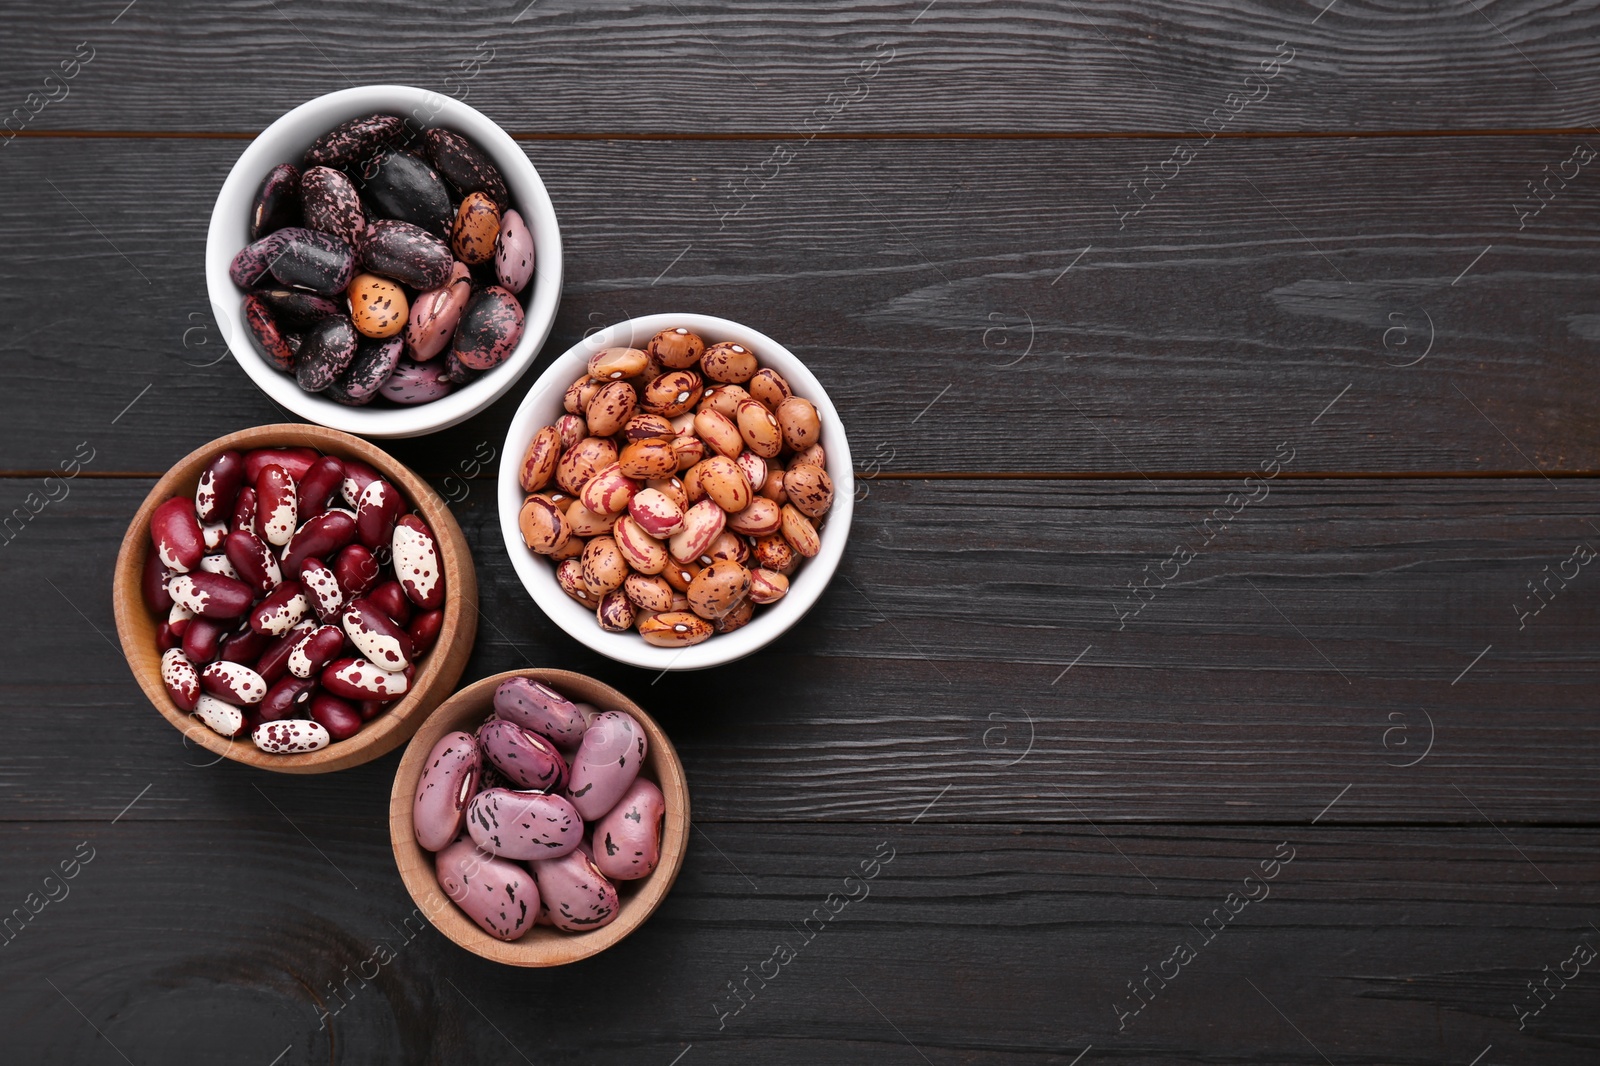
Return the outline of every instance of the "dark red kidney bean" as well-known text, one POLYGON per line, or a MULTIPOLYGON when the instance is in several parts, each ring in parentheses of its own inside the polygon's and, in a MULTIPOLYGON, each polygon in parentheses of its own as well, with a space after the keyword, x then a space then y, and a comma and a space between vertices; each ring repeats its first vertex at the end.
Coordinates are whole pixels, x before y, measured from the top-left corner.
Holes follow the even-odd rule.
POLYGON ((390 580, 373 589, 366 597, 368 601, 377 605, 392 621, 401 626, 406 626, 413 615, 412 605, 398 581, 390 580))
POLYGON ((308 710, 308 703, 318 686, 316 678, 303 679, 286 674, 270 687, 264 699, 257 705, 259 718, 263 721, 273 721, 296 717, 304 717, 308 710))
POLYGON ((168 615, 167 623, 169 630, 176 640, 181 643, 189 625, 194 617, 191 612, 175 610, 168 615))
POLYGON ((256 519, 257 498, 253 485, 246 485, 241 488, 234 508, 232 522, 230 528, 234 531, 247 531, 259 537, 256 519))
POLYGON ((265 635, 256 632, 246 623, 223 640, 218 653, 218 659, 253 667, 260 659, 271 639, 265 635))
POLYGON ((362 406, 372 401, 394 372, 400 360, 404 345, 402 336, 388 338, 359 338, 356 353, 350 365, 324 393, 331 398, 347 406, 362 406))
POLYGON ((410 222, 384 218, 370 224, 360 250, 362 265, 371 272, 395 279, 412 288, 424 291, 440 288, 449 278, 454 260, 448 245, 441 238, 410 222))
POLYGON ((298 677, 315 678, 325 666, 336 658, 344 648, 346 636, 343 630, 336 625, 323 625, 304 633, 289 653, 287 660, 288 673, 298 677))
POLYGON ((279 637, 286 633, 304 618, 309 609, 309 603, 298 581, 286 579, 251 612, 249 620, 252 630, 279 637))
POLYGON ((199 675, 202 687, 207 693, 236 706, 248 705, 260 702, 267 693, 268 684, 258 673, 247 665, 235 661, 219 660, 208 665, 199 675))
POLYGON ((355 735, 360 729, 364 721, 356 707, 349 701, 324 693, 318 693, 310 701, 310 714, 312 719, 325 727, 334 741, 344 740, 355 735))
POLYGON ((168 581, 168 591, 175 603, 201 617, 228 620, 237 618, 248 610, 255 597, 251 588, 242 581, 221 574, 204 571, 176 575, 168 581))
POLYGON ((345 290, 355 272, 356 256, 350 244, 332 235, 301 227, 290 227, 276 232, 285 238, 279 252, 271 261, 271 273, 282 285, 306 290, 326 297, 336 297, 345 290))
POLYGON ((217 656, 221 640, 226 630, 221 622, 206 618, 196 617, 190 621, 182 636, 182 650, 191 662, 198 666, 213 661, 217 656))
POLYGON ((304 330, 325 318, 341 313, 341 307, 331 299, 315 294, 293 289, 275 288, 259 290, 254 294, 266 304, 281 327, 294 331, 304 330))
POLYGON ((205 554, 204 539, 196 516, 192 499, 188 497, 174 497, 164 502, 155 509, 150 520, 150 535, 160 562, 168 570, 184 573, 194 569, 205 554))
POLYGON ((238 451, 230 449, 219 453, 208 462, 199 479, 195 499, 197 518, 202 523, 213 524, 226 521, 232 513, 239 491, 244 483, 244 463, 242 455, 238 451))
POLYGON ((399 671, 412 664, 412 647, 407 631, 392 621, 377 604, 363 598, 353 601, 345 607, 340 619, 345 633, 361 654, 370 662, 385 671, 399 671))
POLYGON ((329 510, 311 518, 296 531, 285 547, 282 560, 283 571, 287 577, 298 578, 301 566, 307 558, 314 557, 321 559, 329 558, 356 538, 356 523, 352 516, 340 510, 329 510))
POLYGON ((255 669, 270 683, 277 682, 287 671, 288 658, 303 637, 316 628, 316 623, 309 620, 304 620, 295 625, 288 633, 275 639, 269 638, 271 642, 255 664, 255 669))
POLYGON ((341 495, 347 505, 353 509, 357 506, 361 494, 369 483, 380 479, 382 475, 375 469, 363 461, 354 459, 346 459, 344 463, 345 467, 345 475, 341 487, 341 495))
POLYGON ((413 514, 406 514, 396 523, 392 543, 394 573, 407 597, 417 606, 427 609, 440 608, 443 604, 445 590, 443 570, 436 541, 431 531, 421 518, 413 514))
POLYGON ((358 658, 341 658, 326 666, 320 676, 321 685, 334 695, 353 700, 375 699, 387 701, 397 698, 409 690, 411 672, 385 672, 367 660, 358 658))
POLYGON ((297 518, 298 510, 296 481, 281 466, 270 464, 262 468, 254 481, 257 497, 258 522, 263 532, 263 539, 272 546, 280 548, 287 544, 298 526, 297 518))
POLYGON ((175 635, 169 623, 163 621, 157 625, 157 649, 163 651, 169 650, 179 645, 179 637, 175 635))
POLYGON ((319 559, 313 556, 304 560, 300 570, 299 579, 306 592, 309 603, 319 619, 325 622, 335 620, 347 601, 333 570, 319 559))
POLYGON ((275 368, 282 371, 293 371, 302 339, 295 335, 285 332, 265 301, 253 293, 243 297, 242 310, 252 347, 275 368))
POLYGON ((332 456, 322 456, 297 482, 297 528, 311 517, 325 510, 342 483, 344 476, 344 464, 339 458, 332 456))
POLYGON ((472 297, 463 313, 452 340, 452 350, 464 366, 472 370, 487 370, 500 364, 511 354, 522 334, 524 319, 522 306, 515 296, 503 287, 495 285, 481 290, 472 297))
POLYGON ((371 550, 390 543, 396 523, 408 508, 408 504, 395 486, 386 480, 380 479, 368 485, 357 502, 356 511, 357 535, 361 544, 371 550))
POLYGON ((144 600, 151 611, 158 614, 165 614, 171 610, 173 602, 166 588, 166 582, 172 575, 163 565, 157 552, 151 551, 147 553, 141 576, 141 588, 144 600))
POLYGON ((381 574, 381 568, 371 552, 360 544, 352 544, 341 550, 335 559, 332 567, 341 589, 347 600, 362 596, 375 586, 381 574))
POLYGON ((353 361, 357 347, 358 335, 348 316, 340 315, 322 320, 306 332, 295 365, 296 383, 307 392, 320 392, 329 387, 353 361))
POLYGON ((288 239, 287 230, 278 230, 252 242, 238 252, 230 263, 229 271, 230 277, 239 288, 247 291, 255 288, 271 276, 270 271, 271 264, 281 252, 288 239))
POLYGON ((252 532, 246 529, 235 529, 224 539, 224 554, 244 582, 262 594, 268 593, 282 581, 282 575, 277 556, 252 532))
POLYGON ((268 465, 278 465, 298 482, 321 457, 320 453, 310 447, 287 447, 254 450, 245 454, 245 480, 247 484, 254 484, 263 468, 268 465))
POLYGON ((317 138, 304 154, 302 162, 306 168, 317 166, 344 167, 363 160, 375 150, 401 138, 405 132, 405 121, 399 116, 388 114, 375 114, 350 120, 317 138))
POLYGON ((249 234, 251 241, 267 234, 298 223, 301 215, 301 178, 298 169, 291 164, 283 163, 269 171, 255 197, 250 215, 249 234))
POLYGON ((319 166, 308 169, 301 179, 301 199, 305 227, 335 236, 353 246, 358 246, 365 232, 366 221, 356 187, 345 174, 332 168, 319 166))
POLYGON ((450 129, 434 128, 426 131, 423 137, 426 152, 435 169, 456 191, 461 199, 473 192, 483 192, 493 200, 498 208, 504 211, 510 202, 508 190, 500 173, 489 157, 464 137, 450 129))
POLYGON ((426 654, 436 641, 441 628, 444 614, 442 608, 417 612, 406 629, 411 642, 414 660, 426 654))
POLYGON ((371 721, 383 713, 387 708, 390 701, 374 700, 359 700, 356 705, 363 722, 371 721))
POLYGON ((363 163, 358 174, 364 199, 381 216, 414 224, 432 233, 443 234, 448 232, 454 216, 448 191, 438 173, 421 157, 405 151, 386 149, 374 154, 363 163))

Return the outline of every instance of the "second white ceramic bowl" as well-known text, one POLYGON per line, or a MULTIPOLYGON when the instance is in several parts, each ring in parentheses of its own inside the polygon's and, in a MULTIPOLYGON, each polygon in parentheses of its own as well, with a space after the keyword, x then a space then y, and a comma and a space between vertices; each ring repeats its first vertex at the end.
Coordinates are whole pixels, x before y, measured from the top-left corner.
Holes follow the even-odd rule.
POLYGON ((239 365, 271 399, 305 420, 366 437, 399 438, 430 434, 467 420, 506 393, 532 364, 552 327, 562 287, 562 244, 553 204, 532 162, 506 132, 476 109, 433 91, 402 85, 369 85, 333 92, 302 104, 275 121, 251 143, 234 165, 218 194, 208 231, 205 262, 209 299, 223 338, 239 365), (351 408, 300 389, 292 376, 274 368, 254 349, 241 313, 244 294, 230 279, 227 267, 248 241, 248 219, 255 195, 269 170, 281 163, 299 164, 305 151, 317 137, 350 119, 379 112, 408 116, 424 128, 444 127, 462 134, 494 160, 506 183, 512 200, 534 237, 536 274, 524 296, 525 316, 523 335, 506 361, 437 401, 408 408, 383 404, 351 408))
POLYGON ((730 320, 701 314, 667 313, 626 320, 588 337, 555 360, 526 395, 511 422, 502 452, 498 483, 499 512, 506 548, 521 580, 542 611, 575 639, 613 660, 652 670, 697 670, 724 664, 755 652, 793 626, 818 600, 837 568, 848 539, 853 513, 854 489, 851 454, 840 416, 820 383, 801 360, 769 336, 730 320), (812 402, 820 417, 827 470, 835 489, 834 502, 820 529, 820 554, 804 562, 791 577, 790 592, 774 604, 758 608, 752 621, 742 628, 686 648, 663 648, 648 644, 634 631, 614 633, 600 629, 594 612, 567 596, 558 585, 551 560, 528 550, 521 537, 517 519, 525 494, 519 485, 520 463, 535 432, 564 415, 563 401, 567 387, 582 374, 592 353, 610 347, 643 347, 660 330, 681 327, 694 331, 709 345, 725 341, 740 343, 756 354, 762 366, 774 369, 788 381, 795 394, 812 402))

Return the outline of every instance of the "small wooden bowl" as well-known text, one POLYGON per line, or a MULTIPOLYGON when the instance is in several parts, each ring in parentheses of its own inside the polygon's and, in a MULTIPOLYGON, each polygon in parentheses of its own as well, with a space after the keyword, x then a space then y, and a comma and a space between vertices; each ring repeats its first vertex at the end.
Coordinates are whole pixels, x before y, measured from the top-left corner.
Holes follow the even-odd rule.
POLYGON ((284 773, 323 773, 360 765, 388 753, 412 736, 429 712, 457 685, 471 651, 478 623, 477 585, 468 544, 447 505, 425 481, 382 450, 357 437, 321 426, 273 423, 223 436, 190 453, 158 481, 135 515, 121 545, 115 571, 113 593, 116 623, 122 647, 133 673, 153 705, 184 737, 219 755, 255 767, 284 773), (147 555, 153 548, 148 529, 151 512, 172 496, 193 495, 203 468, 220 450, 304 446, 341 458, 354 458, 370 464, 404 493, 436 536, 446 581, 445 615, 437 641, 418 666, 409 692, 352 737, 307 754, 274 755, 259 750, 248 736, 225 738, 173 703, 161 679, 156 633, 159 622, 142 599, 141 578, 147 555))
POLYGON ((441 705, 415 736, 401 760, 391 795, 390 820, 391 842, 402 879, 419 908, 442 934, 470 952, 501 964, 526 967, 551 967, 578 961, 608 949, 639 927, 662 902, 678 875, 686 851, 690 821, 689 795, 682 764, 671 742, 657 723, 626 696, 593 678, 565 670, 531 669, 504 672, 471 684, 441 705), (618 882, 619 914, 610 924, 590 932, 567 932, 538 924, 516 941, 506 942, 489 935, 452 903, 438 886, 433 855, 416 843, 412 818, 416 788, 428 756, 441 737, 454 730, 474 731, 493 711, 493 695, 500 682, 515 676, 544 682, 576 702, 590 703, 602 711, 624 711, 640 723, 648 736, 648 752, 640 774, 658 785, 667 803, 660 862, 648 878, 618 882))

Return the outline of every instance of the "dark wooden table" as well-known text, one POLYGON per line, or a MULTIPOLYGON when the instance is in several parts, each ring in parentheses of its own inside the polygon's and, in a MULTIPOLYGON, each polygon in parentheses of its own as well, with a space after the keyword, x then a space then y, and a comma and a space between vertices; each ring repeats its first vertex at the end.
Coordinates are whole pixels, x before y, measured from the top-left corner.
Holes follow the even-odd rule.
POLYGON ((1600 19, 1593 5, 1528 0, 1062 3, 722 3, 381 5, 12 2, 0 17, 0 342, 4 351, 0 652, 0 916, 0 1058, 9 1063, 1080 1063, 1593 1063, 1600 1057, 1599 657, 1600 358, 1600 19), (566 294, 541 367, 592 328, 651 311, 707 310, 766 330, 808 360, 842 409, 863 481, 853 538, 837 580, 803 624, 757 657, 709 674, 654 678, 587 653, 533 608, 506 560, 493 504, 492 463, 521 390, 461 428, 394 448, 450 496, 475 548, 485 618, 466 680, 531 663, 596 673, 658 712, 684 755, 698 820, 681 880, 654 919, 609 954, 555 973, 493 967, 416 924, 390 855, 385 806, 398 756, 320 779, 257 773, 188 748, 143 700, 114 641, 108 586, 118 539, 153 479, 179 456, 221 433, 283 417, 222 352, 202 280, 202 245, 215 190, 249 137, 295 103, 351 83, 429 86, 480 107, 519 138, 552 192, 566 238, 566 294), (876 878, 845 880, 877 855, 876 878), (77 478, 44 480, 76 457, 77 478))

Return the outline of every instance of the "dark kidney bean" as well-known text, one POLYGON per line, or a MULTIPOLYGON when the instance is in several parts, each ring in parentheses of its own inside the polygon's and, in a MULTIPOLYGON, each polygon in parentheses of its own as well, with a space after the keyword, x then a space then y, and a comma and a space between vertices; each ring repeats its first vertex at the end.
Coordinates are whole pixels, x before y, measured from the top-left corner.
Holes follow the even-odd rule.
POLYGON ((390 543, 396 522, 409 509, 409 505, 396 487, 387 481, 380 479, 369 484, 357 502, 356 513, 357 533, 360 543, 369 549, 375 549, 390 543))
POLYGON ((357 703, 357 708, 363 722, 371 721, 384 712, 392 701, 382 700, 362 700, 357 703))
POLYGON ((342 498, 349 507, 354 508, 366 486, 382 476, 377 470, 361 460, 347 459, 345 463, 345 478, 341 487, 342 498))
POLYGON ((256 449, 245 454, 245 479, 247 484, 254 484, 259 477, 262 469, 268 465, 279 465, 298 483, 321 456, 316 450, 308 447, 285 447, 256 449))
POLYGON ((211 662, 216 658, 225 629, 223 623, 210 619, 197 617, 191 620, 182 637, 182 648, 185 654, 194 664, 199 665, 211 662))
POLYGON ((370 550, 359 544, 353 544, 342 549, 334 560, 332 566, 336 578, 347 600, 359 597, 367 593, 376 584, 382 569, 370 550))
POLYGON ((443 239, 411 222, 385 219, 371 223, 360 249, 362 265, 371 272, 395 279, 415 289, 428 290, 440 288, 449 278, 454 260, 451 251, 443 239))
POLYGON ((269 593, 282 579, 281 569, 276 554, 253 532, 247 529, 235 529, 228 534, 224 541, 224 553, 242 580, 261 594, 269 593))
POLYGON ((489 196, 500 210, 505 210, 511 200, 502 176, 489 157, 464 137, 450 130, 435 128, 425 132, 423 139, 428 157, 438 172, 456 191, 462 199, 472 192, 482 192, 489 196))
POLYGON ((352 246, 358 246, 365 232, 366 220, 356 188, 345 174, 337 170, 321 166, 308 169, 300 181, 305 227, 339 238, 352 246))
POLYGON ((325 510, 342 483, 344 475, 343 461, 334 456, 324 455, 297 482, 297 526, 325 510))
POLYGON ((229 267, 230 277, 238 287, 247 291, 254 288, 270 276, 271 265, 282 251, 288 239, 289 228, 273 232, 249 244, 236 254, 229 267))
POLYGON ((350 245, 338 237, 301 227, 291 227, 275 233, 284 237, 284 243, 271 262, 272 275, 284 285, 303 289, 325 296, 338 296, 348 285, 355 270, 355 255, 350 245))
POLYGON ((407 626, 412 616, 412 605, 398 581, 391 580, 378 586, 367 594, 366 599, 377 606, 392 620, 399 626, 407 626))
POLYGON ((257 633, 246 623, 223 640, 219 648, 218 659, 253 667, 260 659, 270 640, 266 635, 257 633))
POLYGON ((230 530, 235 531, 248 531, 260 536, 256 523, 257 503, 257 495, 252 485, 246 484, 240 491, 234 508, 230 530))
POLYGON ((277 682, 287 671, 288 658, 294 649, 307 633, 316 628, 316 624, 309 620, 304 620, 296 625, 287 633, 273 641, 262 654, 255 665, 256 670, 270 683, 277 682))
POLYGON ((378 394, 380 388, 389 380, 400 360, 404 345, 403 338, 399 336, 388 338, 369 338, 362 336, 358 341, 356 354, 349 367, 325 392, 332 399, 348 406, 361 406, 371 402, 378 394))
POLYGON ((439 174, 420 157, 404 151, 384 149, 369 157, 362 166, 358 175, 364 197, 377 213, 388 218, 413 223, 437 235, 448 232, 453 216, 449 195, 439 174))
POLYGON ((329 387, 354 359, 357 347, 357 334, 349 318, 343 314, 323 320, 308 331, 299 351, 295 371, 297 384, 307 392, 319 392, 329 387))
POLYGON ((163 615, 167 614, 173 606, 173 602, 166 588, 166 581, 172 576, 163 565, 158 553, 153 550, 147 553, 141 576, 141 589, 145 602, 152 612, 163 615))
POLYGON ((441 628, 444 614, 443 609, 421 610, 415 614, 406 630, 412 644, 414 657, 419 658, 427 653, 436 641, 441 628))
POLYGON ((280 164, 269 171, 255 197, 250 218, 249 235, 252 240, 298 222, 301 214, 300 191, 301 180, 298 169, 289 164, 280 164))
POLYGON ((298 578, 301 566, 308 557, 329 558, 356 538, 356 521, 343 511, 329 510, 310 519, 295 532, 286 546, 283 554, 282 565, 286 577, 298 578))
POLYGON ((248 610, 254 598, 251 588, 242 581, 221 574, 204 571, 175 575, 168 583, 168 589, 175 603, 202 617, 217 619, 235 619, 248 610))
POLYGON ((472 297, 463 314, 452 341, 452 351, 468 369, 487 370, 504 361, 514 348, 522 333, 524 318, 521 303, 507 290, 497 285, 487 287, 472 297))
POLYGON ((322 319, 341 313, 341 307, 332 300, 314 293, 284 288, 260 289, 254 294, 266 304, 281 327, 294 331, 304 330, 322 319))
POLYGON ((378 149, 402 138, 405 132, 405 121, 400 116, 379 113, 350 120, 317 138, 304 154, 303 163, 307 168, 317 166, 345 167, 362 160, 378 149))
POLYGON ((310 714, 312 719, 325 727, 334 741, 344 740, 355 735, 361 728, 363 720, 357 708, 350 702, 325 693, 318 693, 310 700, 310 714))
POLYGON ((250 625, 256 631, 275 636, 284 635, 303 619, 309 611, 309 603, 301 586, 294 580, 287 580, 279 585, 273 592, 260 602, 250 614, 250 625))
POLYGON ((213 457, 203 470, 196 491, 196 511, 199 522, 210 524, 223 522, 231 513, 239 491, 244 482, 244 466, 242 456, 237 450, 228 449, 213 457))
POLYGON ((308 702, 318 686, 317 678, 300 678, 286 674, 272 684, 263 700, 258 705, 257 713, 261 721, 272 721, 304 716, 307 711, 308 702))
POLYGON ((192 499, 188 497, 175 497, 164 502, 155 509, 150 520, 150 533, 155 550, 165 568, 178 572, 187 572, 197 567, 205 552, 204 539, 196 517, 192 499))

